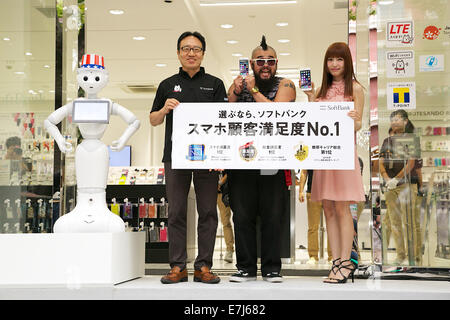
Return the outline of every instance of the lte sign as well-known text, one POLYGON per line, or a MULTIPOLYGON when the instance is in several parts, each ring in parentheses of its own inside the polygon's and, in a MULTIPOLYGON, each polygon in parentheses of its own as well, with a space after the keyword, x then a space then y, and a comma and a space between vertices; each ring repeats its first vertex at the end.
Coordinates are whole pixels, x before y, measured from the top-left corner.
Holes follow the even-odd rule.
POLYGON ((404 21, 402 22, 388 22, 386 30, 387 34, 387 47, 393 47, 412 46, 414 38, 414 30, 412 21, 404 21))

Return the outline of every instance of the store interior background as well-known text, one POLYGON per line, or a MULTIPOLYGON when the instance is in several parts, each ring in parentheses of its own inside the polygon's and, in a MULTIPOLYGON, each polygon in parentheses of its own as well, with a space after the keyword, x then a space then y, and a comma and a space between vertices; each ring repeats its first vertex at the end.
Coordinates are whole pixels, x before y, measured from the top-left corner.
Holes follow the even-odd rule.
MULTIPOLYGON (((76 16, 77 0, 61 0, 63 21, 63 78, 62 93, 55 89, 55 61, 59 60, 55 48, 55 0, 3 0, 0 6, 0 60, 3 65, 0 82, 1 129, 2 138, 13 134, 17 128, 9 127, 9 117, 14 112, 35 113, 38 124, 54 110, 59 98, 63 105, 77 97, 78 87, 75 78, 79 52, 78 21, 84 21, 84 52, 104 55, 111 82, 99 95, 113 100, 134 112, 141 121, 141 129, 128 141, 132 148, 132 166, 144 166, 160 167, 164 137, 164 125, 151 128, 148 118, 155 92, 160 82, 178 71, 179 63, 176 53, 176 42, 180 34, 187 30, 197 30, 205 36, 207 47, 203 65, 207 72, 221 78, 228 89, 237 73, 239 55, 248 57, 263 35, 278 52, 278 74, 293 80, 297 87, 297 101, 306 101, 306 97, 298 87, 298 69, 305 67, 312 68, 312 78, 317 86, 321 81, 323 56, 328 45, 338 41, 349 42, 353 49, 356 76, 366 89, 363 127, 357 134, 357 151, 364 163, 363 181, 367 195, 377 182, 378 172, 370 173, 370 147, 386 138, 389 121, 385 103, 385 90, 384 67, 379 60, 377 69, 377 46, 383 48, 382 39, 385 35, 385 20, 398 17, 400 11, 419 21, 437 23, 448 20, 447 1, 394 1, 379 1, 378 7, 384 15, 380 22, 372 18, 370 8, 374 1, 361 0, 355 8, 350 0, 299 1, 284 4, 280 1, 274 5, 210 6, 200 5, 224 2, 219 0, 150 0, 86 0, 81 18, 76 16), (349 14, 353 10, 358 18, 349 22, 349 14), (373 80, 377 75, 382 84, 377 87, 373 80), (233 25, 223 29, 222 25, 233 25)), ((448 71, 443 73, 416 77, 416 87, 427 93, 427 99, 418 104, 418 111, 440 104, 443 110, 448 110, 448 71), (444 85, 430 86, 431 80, 444 85)), ((298 203, 296 194, 295 233, 295 247, 307 244, 306 205, 298 203)), ((368 207, 361 216, 358 226, 360 248, 372 248, 371 211, 368 207)), ((113 117, 102 141, 108 145, 125 129, 125 124, 118 118, 113 117)), ((436 50, 448 52, 448 37, 436 43, 436 50)), ((372 250, 362 250, 362 260, 369 263, 373 260, 372 250)), ((305 251, 296 251, 295 262, 306 262, 305 251)), ((65 163, 67 173, 72 160, 67 156, 65 163)), ((415 49, 425 51, 422 39, 415 49)))
MULTIPOLYGON (((198 30, 206 37, 206 51, 203 65, 207 72, 221 78, 228 89, 237 74, 239 57, 249 57, 253 49, 259 45, 262 35, 266 36, 268 43, 276 49, 278 56, 278 75, 292 79, 297 88, 297 101, 307 101, 306 95, 298 88, 299 68, 311 67, 313 80, 318 86, 321 81, 323 56, 329 44, 338 41, 348 42, 348 1, 299 1, 293 4, 226 6, 201 6, 202 3, 217 3, 221 1, 185 1, 175 0, 170 3, 162 1, 109 1, 106 7, 102 1, 86 0, 86 52, 96 52, 105 56, 107 67, 111 75, 110 83, 102 92, 103 96, 112 98, 136 113, 140 119, 144 119, 140 131, 131 139, 133 165, 141 166, 149 163, 160 167, 164 137, 164 125, 151 128, 147 119, 159 82, 177 72, 180 65, 176 53, 176 40, 181 33, 187 30, 198 30), (117 15, 111 14, 109 9, 123 10, 123 14, 117 15), (140 92, 134 93, 130 87, 139 87, 140 92)), ((306 204, 296 201, 295 234, 295 247, 307 246, 307 225, 306 204)), ((104 137, 105 144, 116 139, 117 131, 126 129, 124 123, 119 119, 113 119, 104 137)), ((296 250, 297 254, 296 260, 307 261, 306 250, 296 250)), ((225 251, 225 244, 217 241, 216 252, 225 251)), ((220 222, 217 234, 222 235, 220 222)), ((232 269, 234 264, 228 264, 232 269)))

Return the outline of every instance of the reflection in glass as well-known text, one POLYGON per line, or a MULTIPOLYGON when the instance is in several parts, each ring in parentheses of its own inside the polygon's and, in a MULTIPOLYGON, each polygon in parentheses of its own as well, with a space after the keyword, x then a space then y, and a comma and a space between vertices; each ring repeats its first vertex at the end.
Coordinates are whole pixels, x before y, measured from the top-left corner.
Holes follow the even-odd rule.
POLYGON ((448 19, 448 0, 428 2, 417 0, 405 0, 377 6, 377 26, 379 30, 377 43, 378 61, 378 110, 377 114, 379 139, 381 145, 379 171, 383 191, 380 195, 380 202, 382 222, 383 265, 396 267, 387 270, 397 272, 405 270, 397 267, 435 268, 450 267, 450 258, 448 254, 449 234, 447 195, 448 191, 449 153, 449 131, 447 131, 450 114, 448 88, 450 77, 444 66, 434 62, 438 60, 450 59, 448 41, 443 32, 430 37, 428 32, 435 27, 444 29, 448 19), (405 121, 415 125, 413 138, 397 131, 397 127, 405 127, 405 121), (393 111, 404 109, 409 118, 391 116, 393 111), (401 38, 409 41, 398 41, 401 32, 405 33, 401 38), (393 155, 399 151, 404 151, 400 156, 393 155))
POLYGON ((54 205, 51 199, 53 194, 53 142, 43 129, 43 122, 50 111, 54 110, 55 56, 55 1, 2 0, 0 4, 0 32, 2 36, 0 42, 0 55, 5 67, 0 74, 0 233, 50 232, 54 205))

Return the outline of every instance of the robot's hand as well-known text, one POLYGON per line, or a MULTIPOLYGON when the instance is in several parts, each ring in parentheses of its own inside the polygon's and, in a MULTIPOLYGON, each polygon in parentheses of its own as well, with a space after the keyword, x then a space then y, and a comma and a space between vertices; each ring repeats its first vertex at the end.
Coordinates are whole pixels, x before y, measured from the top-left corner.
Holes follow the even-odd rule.
POLYGON ((61 141, 57 141, 58 146, 59 148, 62 153, 66 153, 72 151, 72 144, 68 142, 64 139, 61 141))
POLYGON ((121 151, 124 147, 126 142, 121 139, 118 140, 116 140, 112 142, 111 146, 111 150, 117 152, 117 151, 121 151))

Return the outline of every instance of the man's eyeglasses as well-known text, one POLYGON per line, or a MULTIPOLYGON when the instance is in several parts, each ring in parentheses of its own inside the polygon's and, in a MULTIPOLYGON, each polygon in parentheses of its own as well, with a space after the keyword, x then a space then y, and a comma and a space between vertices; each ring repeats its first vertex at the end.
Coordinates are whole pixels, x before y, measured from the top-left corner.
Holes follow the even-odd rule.
POLYGON ((269 66, 273 66, 277 63, 277 59, 273 59, 273 58, 271 59, 255 59, 256 65, 261 67, 265 65, 266 63, 269 66))
POLYGON ((201 53, 203 50, 203 48, 195 46, 195 47, 184 46, 179 49, 184 53, 187 54, 192 50, 195 54, 201 53))

